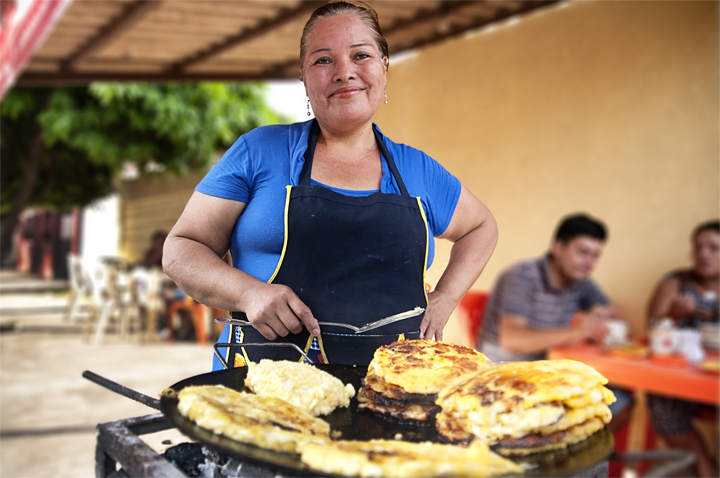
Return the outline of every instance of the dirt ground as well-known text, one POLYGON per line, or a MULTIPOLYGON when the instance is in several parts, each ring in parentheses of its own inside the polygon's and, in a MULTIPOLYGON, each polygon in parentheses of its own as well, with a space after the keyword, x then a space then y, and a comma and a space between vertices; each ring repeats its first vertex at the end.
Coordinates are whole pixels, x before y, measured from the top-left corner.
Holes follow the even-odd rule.
MULTIPOLYGON (((131 337, 122 339, 113 334, 107 335, 101 345, 93 346, 83 340, 76 325, 62 323, 62 310, 67 298, 60 292, 48 293, 10 292, 5 288, 0 296, 0 320, 2 324, 0 335, 0 477, 95 477, 96 424, 127 418, 154 414, 155 410, 117 394, 83 378, 82 371, 89 370, 132 389, 156 398, 163 389, 184 378, 211 371, 212 345, 202 346, 190 341, 139 343, 131 337)), ((7 287, 7 275, 3 274, 3 286, 7 287)), ((182 437, 174 436, 172 440, 181 441, 182 437)))

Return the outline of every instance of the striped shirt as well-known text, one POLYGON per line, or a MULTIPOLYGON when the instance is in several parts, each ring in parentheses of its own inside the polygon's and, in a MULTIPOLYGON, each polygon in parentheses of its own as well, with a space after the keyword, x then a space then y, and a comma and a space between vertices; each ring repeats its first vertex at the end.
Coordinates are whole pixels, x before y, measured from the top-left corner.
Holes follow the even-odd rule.
POLYGON ((609 300, 591 278, 582 281, 572 282, 564 289, 560 290, 551 285, 548 275, 549 255, 542 258, 517 264, 501 274, 491 294, 486 308, 482 327, 477 338, 478 349, 494 362, 544 359, 545 353, 524 354, 506 351, 499 346, 499 321, 501 316, 513 315, 526 318, 528 327, 538 330, 564 328, 568 328, 573 315, 578 311, 586 311, 597 305, 609 305, 609 300))

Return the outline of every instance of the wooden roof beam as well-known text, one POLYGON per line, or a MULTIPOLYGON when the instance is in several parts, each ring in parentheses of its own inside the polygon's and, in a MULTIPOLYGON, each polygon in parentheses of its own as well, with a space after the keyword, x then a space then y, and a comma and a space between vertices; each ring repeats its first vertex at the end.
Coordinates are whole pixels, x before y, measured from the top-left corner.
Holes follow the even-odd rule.
POLYGON ((273 80, 292 78, 292 76, 282 76, 272 75, 262 72, 256 74, 215 72, 199 73, 179 73, 125 72, 25 72, 17 79, 16 86, 23 87, 46 87, 80 85, 86 85, 92 82, 173 82, 220 81, 227 82, 273 80))
POLYGON ((66 60, 62 63, 61 68, 64 71, 71 71, 75 69, 76 65, 85 59, 90 57, 96 52, 130 28, 152 10, 158 7, 162 2, 162 0, 148 1, 138 0, 126 6, 120 15, 114 18, 76 51, 66 60))
POLYGON ((526 2, 517 10, 513 10, 499 9, 496 14, 489 18, 476 19, 468 25, 462 26, 452 26, 445 32, 435 32, 428 37, 400 47, 401 51, 414 49, 443 40, 457 36, 471 30, 479 28, 486 25, 502 21, 514 16, 521 15, 531 11, 565 1, 567 0, 538 0, 526 2))
MULTIPOLYGON (((437 8, 428 9, 424 8, 419 9, 416 14, 411 17, 393 22, 389 27, 382 29, 383 36, 396 31, 411 27, 417 23, 438 17, 447 15, 460 8, 467 6, 468 1, 452 0, 441 1, 437 8)), ((296 65, 298 70, 298 77, 300 68, 299 59, 273 65, 264 71, 269 76, 276 75, 281 76, 289 69, 296 65)))
POLYGON ((245 28, 235 35, 228 37, 220 43, 213 45, 206 49, 179 61, 170 67, 168 71, 180 72, 184 71, 189 67, 259 37, 296 19, 300 16, 305 15, 328 2, 324 1, 300 1, 296 8, 288 9, 282 9, 276 17, 261 21, 257 26, 250 28, 245 28))
POLYGON ((383 36, 388 35, 402 29, 411 27, 417 23, 428 20, 448 15, 454 11, 468 6, 469 1, 449 0, 439 2, 437 8, 421 8, 411 17, 404 19, 400 19, 394 22, 386 28, 382 30, 383 36))

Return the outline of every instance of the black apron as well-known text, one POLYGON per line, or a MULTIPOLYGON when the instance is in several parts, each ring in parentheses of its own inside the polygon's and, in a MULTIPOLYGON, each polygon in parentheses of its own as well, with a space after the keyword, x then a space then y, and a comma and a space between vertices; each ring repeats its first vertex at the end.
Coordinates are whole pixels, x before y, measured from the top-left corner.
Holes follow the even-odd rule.
MULTIPOLYGON (((417 307, 426 308, 425 274, 428 246, 428 227, 420 199, 410 197, 395 164, 378 131, 373 128, 378 145, 400 190, 401 195, 376 192, 366 197, 345 196, 322 186, 312 185, 310 181, 314 153, 320 130, 317 121, 313 121, 298 186, 288 186, 285 208, 285 238, 280 261, 270 283, 288 285, 310 309, 317 321, 349 324, 357 327, 417 307)), ((305 328, 301 333, 276 338, 273 342, 291 342, 306 352, 315 363, 367 365, 378 347, 400 339, 419 339, 419 327, 424 313, 358 335, 348 328, 321 324, 321 335, 315 339, 305 328)), ((230 366, 242 366, 249 360, 256 362, 263 358, 278 360, 303 360, 298 351, 290 347, 247 347, 230 347, 230 366)), ((270 342, 251 326, 232 325, 229 340, 234 343, 265 343, 270 342)), ((232 312, 233 319, 248 320, 243 312, 232 312)))

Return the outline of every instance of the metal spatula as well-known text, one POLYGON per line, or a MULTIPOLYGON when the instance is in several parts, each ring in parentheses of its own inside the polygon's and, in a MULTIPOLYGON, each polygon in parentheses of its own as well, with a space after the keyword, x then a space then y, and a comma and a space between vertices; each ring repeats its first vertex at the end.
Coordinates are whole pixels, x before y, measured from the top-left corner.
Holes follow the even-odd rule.
MULTIPOLYGON (((329 322, 318 322, 320 326, 329 325, 347 328, 353 330, 355 334, 359 334, 369 330, 381 327, 386 325, 392 323, 419 315, 426 309, 419 307, 414 308, 414 309, 396 314, 364 325, 360 327, 357 327, 349 324, 329 322)), ((245 326, 251 325, 249 321, 230 318, 217 318, 213 320, 217 323, 220 323, 245 326)))
POLYGON ((386 325, 392 323, 419 315, 426 309, 419 307, 414 308, 414 309, 400 313, 366 324, 359 328, 348 324, 327 322, 319 322, 320 325, 329 325, 345 327, 354 330, 355 335, 370 330, 381 327, 386 325))

